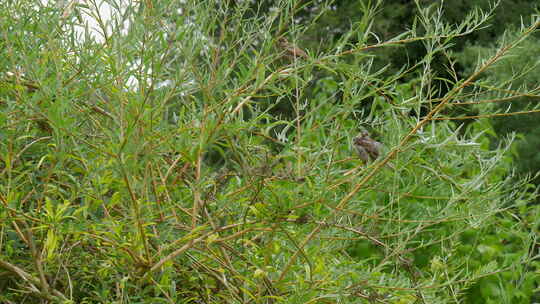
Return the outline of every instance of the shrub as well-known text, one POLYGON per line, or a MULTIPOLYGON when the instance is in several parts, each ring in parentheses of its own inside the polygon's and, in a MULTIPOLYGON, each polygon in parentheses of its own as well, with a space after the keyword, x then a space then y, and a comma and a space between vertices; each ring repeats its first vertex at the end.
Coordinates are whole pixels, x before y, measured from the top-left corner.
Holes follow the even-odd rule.
MULTIPOLYGON (((0 192, 0 267, 4 269, 1 300, 6 302, 121 303, 434 303, 468 301, 525 303, 533 297, 537 267, 534 233, 537 208, 527 204, 536 196, 527 189, 527 181, 514 179, 509 149, 513 149, 511 136, 490 150, 491 108, 479 107, 477 117, 452 117, 449 106, 487 103, 496 92, 501 99, 519 93, 505 90, 506 82, 478 78, 488 69, 505 58, 540 25, 536 17, 515 36, 479 62, 468 78, 460 79, 449 64, 448 90, 441 98, 432 82, 442 80, 431 68, 434 55, 451 57, 451 42, 488 24, 490 14, 472 10, 460 25, 445 25, 436 6, 418 8, 417 22, 409 30, 387 41, 375 41, 368 28, 377 7, 364 7, 364 17, 328 51, 292 52, 306 28, 317 25, 317 18, 298 26, 294 17, 299 3, 281 2, 266 14, 257 13, 250 2, 189 2, 166 1, 111 5, 116 15, 109 24, 99 14, 99 5, 37 6, 31 1, 8 2, 0 19, 3 37, 1 97, 0 192), (370 65, 377 48, 398 47, 421 40, 428 54, 418 62, 411 62, 389 78, 370 65), (377 159, 363 163, 350 145, 358 132, 368 130, 384 147, 377 159), (83 13, 98 21, 102 42, 81 30, 83 13), (355 44, 346 39, 357 34, 355 44), (290 46, 279 42, 285 36, 290 46), (473 120, 465 126, 462 119, 473 120)), ((524 89, 519 94, 538 94, 524 89)))

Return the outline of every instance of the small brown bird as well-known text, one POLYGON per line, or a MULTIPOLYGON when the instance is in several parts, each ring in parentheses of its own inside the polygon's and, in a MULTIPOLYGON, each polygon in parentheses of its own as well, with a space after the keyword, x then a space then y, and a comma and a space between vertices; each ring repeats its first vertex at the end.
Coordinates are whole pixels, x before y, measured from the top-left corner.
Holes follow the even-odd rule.
POLYGON ((286 38, 282 37, 278 39, 278 46, 284 50, 285 52, 285 57, 290 58, 288 59, 301 58, 307 59, 308 57, 307 53, 301 49, 290 43, 286 38))
POLYGON ((364 131, 359 135, 353 139, 353 145, 357 152, 360 158, 366 163, 371 160, 375 160, 380 155, 380 151, 382 148, 382 143, 376 141, 369 137, 369 133, 364 131))

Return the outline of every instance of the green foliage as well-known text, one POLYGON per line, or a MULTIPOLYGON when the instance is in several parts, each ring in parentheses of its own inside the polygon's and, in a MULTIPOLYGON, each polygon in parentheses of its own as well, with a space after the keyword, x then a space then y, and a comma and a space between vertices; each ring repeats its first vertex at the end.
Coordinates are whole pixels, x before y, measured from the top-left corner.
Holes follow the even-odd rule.
MULTIPOLYGON (((281 35, 295 44, 312 29, 325 25, 319 17, 336 12, 331 6, 287 1, 272 3, 196 1, 145 1, 115 6, 115 22, 103 22, 96 3, 59 7, 35 5, 32 1, 15 1, 0 12, 0 30, 3 34, 0 82, 0 252, 1 302, 102 303, 481 303, 529 303, 539 282, 535 235, 539 214, 527 179, 515 179, 512 169, 512 136, 493 145, 489 117, 498 111, 486 102, 512 85, 520 86, 520 91, 507 91, 503 98, 527 94, 538 97, 538 91, 490 76, 489 72, 513 57, 506 56, 523 45, 540 24, 537 17, 487 55, 463 79, 451 64, 436 66, 437 58, 451 58, 453 41, 487 26, 491 14, 474 10, 459 24, 446 24, 438 7, 417 5, 411 30, 381 41, 372 41, 370 27, 380 5, 358 5, 360 20, 339 39, 329 40, 321 50, 307 49, 307 58, 295 56, 278 42, 281 35), (416 62, 379 70, 375 50, 420 43, 425 54, 416 62), (351 140, 363 129, 385 145, 378 160, 364 164, 354 153, 351 140), (98 41, 85 29, 83 38, 78 36, 84 13, 95 17, 104 40, 98 41), (480 116, 465 126, 452 108, 462 100, 480 116), (300 14, 311 4, 320 15, 300 14)), ((396 18, 404 15, 397 4, 392 5, 396 18)))
MULTIPOLYGON (((518 116, 502 117, 493 119, 494 130, 503 136, 509 133, 517 132, 519 136, 515 155, 517 171, 524 175, 535 175, 540 169, 540 159, 536 152, 540 139, 540 134, 538 130, 538 99, 536 95, 525 94, 530 90, 538 91, 538 83, 540 83, 540 67, 538 62, 531 62, 531 55, 540 51, 540 40, 536 37, 532 37, 520 44, 519 48, 513 49, 506 60, 499 62, 486 72, 484 77, 505 87, 504 91, 493 91, 493 103, 480 106, 502 113, 525 112, 518 116)), ((493 42, 485 45, 471 45, 463 50, 458 57, 464 66, 472 66, 478 57, 494 51, 497 46, 493 42)), ((499 38, 499 44, 503 44, 507 40, 516 38, 516 30, 510 30, 499 38)), ((533 180, 537 186, 540 181, 537 177, 533 180)), ((470 68, 464 71, 469 72, 470 68)))

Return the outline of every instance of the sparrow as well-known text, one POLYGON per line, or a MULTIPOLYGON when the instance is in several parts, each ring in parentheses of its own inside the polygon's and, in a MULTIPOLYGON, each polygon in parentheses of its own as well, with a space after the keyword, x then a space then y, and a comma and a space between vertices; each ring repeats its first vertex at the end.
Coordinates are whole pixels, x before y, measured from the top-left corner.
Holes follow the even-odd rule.
POLYGON ((290 43, 286 38, 282 37, 280 38, 279 38, 277 42, 279 47, 282 48, 285 52, 285 57, 286 57, 290 59, 298 58, 302 58, 307 59, 308 57, 307 53, 301 49, 290 43))
POLYGON ((364 131, 357 136, 353 140, 353 146, 357 152, 360 158, 366 163, 371 160, 375 160, 380 155, 380 151, 382 148, 382 143, 379 142, 369 137, 369 133, 364 131))

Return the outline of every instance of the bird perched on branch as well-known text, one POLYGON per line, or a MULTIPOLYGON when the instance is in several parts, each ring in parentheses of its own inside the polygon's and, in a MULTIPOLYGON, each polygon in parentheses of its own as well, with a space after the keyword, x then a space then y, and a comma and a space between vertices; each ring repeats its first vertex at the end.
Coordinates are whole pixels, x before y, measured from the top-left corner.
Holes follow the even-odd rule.
POLYGON ((300 58, 307 59, 308 57, 307 53, 303 50, 290 43, 286 38, 282 37, 280 38, 279 38, 277 42, 279 47, 285 51, 285 55, 283 55, 289 59, 300 58))
POLYGON ((366 163, 371 160, 375 160, 380 154, 382 147, 382 143, 376 141, 370 137, 368 132, 364 131, 357 136, 353 139, 353 145, 358 154, 360 158, 366 163))

